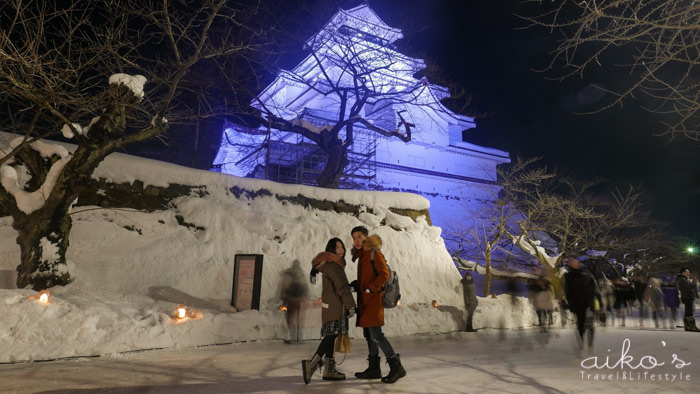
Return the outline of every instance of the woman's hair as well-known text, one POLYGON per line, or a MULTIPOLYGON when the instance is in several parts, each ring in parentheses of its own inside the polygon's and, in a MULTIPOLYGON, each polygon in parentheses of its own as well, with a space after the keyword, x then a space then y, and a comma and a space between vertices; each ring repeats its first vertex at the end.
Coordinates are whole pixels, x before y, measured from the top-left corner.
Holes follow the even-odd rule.
POLYGON ((343 247, 344 253, 342 257, 344 258, 345 256, 346 249, 344 243, 338 238, 333 238, 328 241, 328 242, 324 251, 334 253, 336 252, 336 248, 337 242, 340 242, 343 247))
MULTIPOLYGON (((324 251, 336 254, 336 246, 338 241, 343 245, 344 253, 342 257, 342 266, 345 266, 345 259, 344 261, 346 251, 344 243, 338 238, 331 238, 328 242, 324 251)), ((310 272, 310 282, 314 285, 316 282, 316 276, 319 272, 314 266, 310 272)))

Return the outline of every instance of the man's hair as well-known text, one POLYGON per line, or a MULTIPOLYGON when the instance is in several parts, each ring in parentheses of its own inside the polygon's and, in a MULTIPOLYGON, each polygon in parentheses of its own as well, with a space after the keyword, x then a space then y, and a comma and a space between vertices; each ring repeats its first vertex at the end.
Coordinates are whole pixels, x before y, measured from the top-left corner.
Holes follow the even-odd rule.
POLYGON ((685 272, 687 269, 688 271, 690 270, 686 267, 682 267, 679 272, 681 274, 685 272))
POLYGON ((572 254, 569 254, 565 256, 564 261, 565 263, 569 263, 570 260, 580 261, 576 255, 572 254))
POLYGON ((351 235, 355 233, 356 232, 361 232, 364 236, 368 236, 368 229, 364 226, 357 226, 353 228, 351 232, 351 235))

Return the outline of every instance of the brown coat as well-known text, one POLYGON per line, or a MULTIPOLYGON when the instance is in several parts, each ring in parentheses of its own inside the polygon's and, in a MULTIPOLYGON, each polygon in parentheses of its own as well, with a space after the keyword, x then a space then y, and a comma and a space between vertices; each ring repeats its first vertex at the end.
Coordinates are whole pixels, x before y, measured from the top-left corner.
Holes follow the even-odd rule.
POLYGON ((360 327, 376 327, 384 325, 384 310, 382 302, 382 289, 389 277, 389 273, 384 256, 379 249, 382 245, 381 238, 376 235, 370 235, 365 241, 363 245, 363 249, 359 251, 355 251, 355 254, 358 258, 357 290, 358 308, 357 312, 358 316, 356 324, 360 327), (374 249, 374 267, 373 269, 371 253, 374 249), (370 294, 366 293, 364 289, 370 289, 370 294))
POLYGON ((353 298, 344 269, 344 262, 338 263, 329 260, 323 261, 318 261, 314 259, 313 265, 322 275, 322 294, 321 298, 322 308, 322 325, 332 321, 341 320, 345 318, 347 309, 357 307, 353 298))

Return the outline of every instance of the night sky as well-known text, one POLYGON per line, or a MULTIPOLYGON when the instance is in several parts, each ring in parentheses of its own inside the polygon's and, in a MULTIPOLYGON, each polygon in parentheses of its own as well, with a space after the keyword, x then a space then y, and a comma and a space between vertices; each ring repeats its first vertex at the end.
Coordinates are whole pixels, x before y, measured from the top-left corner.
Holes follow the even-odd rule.
MULTIPOLYGON (((653 136, 664 130, 655 115, 640 109, 640 103, 628 102, 624 107, 589 115, 579 115, 574 113, 594 110, 606 98, 590 86, 598 84, 614 89, 626 77, 619 68, 605 67, 563 82, 546 79, 556 74, 534 72, 548 65, 557 37, 544 30, 518 29, 524 25, 513 13, 525 11, 517 0, 369 0, 369 4, 388 25, 402 29, 405 37, 398 45, 402 52, 440 66, 447 85, 463 87, 472 95, 467 115, 475 116, 477 127, 466 132, 465 139, 469 142, 508 151, 512 157, 542 157, 542 163, 569 177, 580 179, 605 178, 611 191, 615 186, 624 189, 630 184, 642 186, 649 195, 652 218, 670 224, 670 230, 687 242, 700 244, 700 144, 681 137, 671 141, 666 137, 653 136)), ((279 69, 291 69, 308 54, 303 48, 303 41, 319 30, 339 8, 349 9, 361 4, 361 0, 266 0, 264 4, 272 16, 269 21, 277 31, 275 45, 285 54, 266 62, 269 69, 263 70, 262 87, 270 82, 279 69)), ((432 75, 430 81, 438 82, 432 75)))
POLYGON ((573 112, 593 110, 603 96, 589 85, 599 84, 613 88, 624 75, 612 68, 597 70, 583 77, 560 82, 546 79, 549 74, 534 72, 546 65, 556 38, 543 30, 515 30, 523 24, 513 14, 517 6, 514 1, 376 0, 368 2, 387 24, 405 29, 406 37, 403 47, 432 59, 472 94, 471 110, 478 114, 491 114, 476 121, 478 127, 466 133, 467 141, 508 151, 512 158, 542 156, 543 163, 573 177, 582 178, 602 177, 609 180, 611 186, 642 185, 651 198, 651 210, 654 218, 671 224, 670 230, 689 241, 700 241, 700 152, 700 143, 681 138, 670 141, 668 137, 653 136, 664 130, 654 115, 641 109, 639 103, 629 102, 625 107, 590 115, 578 115, 573 112), (414 26, 424 26, 413 33, 408 30, 414 26))

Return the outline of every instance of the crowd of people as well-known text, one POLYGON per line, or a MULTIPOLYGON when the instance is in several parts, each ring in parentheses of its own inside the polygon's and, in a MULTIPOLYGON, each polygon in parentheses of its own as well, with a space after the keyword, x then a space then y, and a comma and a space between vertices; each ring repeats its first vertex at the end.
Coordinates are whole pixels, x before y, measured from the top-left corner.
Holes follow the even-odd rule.
POLYGON ((683 318, 684 328, 688 331, 698 330, 693 316, 693 304, 698 295, 697 282, 697 275, 693 279, 688 268, 683 267, 672 281, 663 282, 661 278, 651 277, 641 274, 635 275, 631 281, 619 277, 612 281, 603 276, 598 282, 602 298, 600 317, 602 325, 618 326, 625 327, 627 323, 627 316, 636 315, 639 327, 644 327, 649 320, 653 321, 654 327, 667 329, 675 327, 678 310, 682 303, 685 309, 683 318))
POLYGON ((558 305, 562 327, 566 324, 570 313, 576 325, 579 350, 583 351, 586 345, 590 353, 593 348, 595 325, 626 327, 627 317, 636 315, 639 327, 645 327, 645 323, 652 320, 655 328, 674 329, 678 310, 683 304, 683 328, 687 331, 698 331, 694 317, 694 304, 698 294, 698 282, 697 273, 693 276, 688 268, 682 267, 671 283, 664 283, 661 279, 641 274, 633 276, 631 281, 625 278, 617 277, 612 280, 603 275, 598 279, 586 268, 576 256, 565 256, 564 261, 567 271, 561 281, 563 290, 560 298, 555 296, 551 282, 543 270, 536 268, 534 277, 528 280, 528 296, 536 312, 541 333, 546 332, 553 323, 553 314, 555 310, 555 299, 559 299, 558 305))

